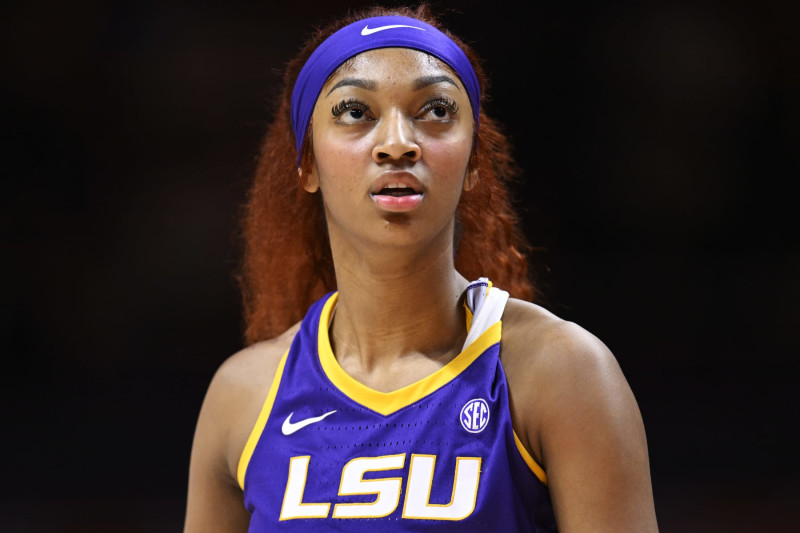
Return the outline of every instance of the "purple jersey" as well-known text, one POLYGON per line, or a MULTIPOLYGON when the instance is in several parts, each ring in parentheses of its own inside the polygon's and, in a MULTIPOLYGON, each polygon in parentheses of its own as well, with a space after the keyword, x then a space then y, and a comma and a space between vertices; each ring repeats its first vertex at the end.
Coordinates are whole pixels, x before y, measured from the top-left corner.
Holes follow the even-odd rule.
POLYGON ((346 374, 333 356, 327 330, 338 295, 334 291, 312 305, 290 347, 282 359, 260 415, 242 455, 238 475, 246 507, 252 515, 249 531, 381 531, 504 531, 553 532, 556 528, 544 472, 526 451, 512 429, 506 377, 499 358, 501 321, 491 324, 452 361, 424 379, 388 394, 370 389, 346 374))

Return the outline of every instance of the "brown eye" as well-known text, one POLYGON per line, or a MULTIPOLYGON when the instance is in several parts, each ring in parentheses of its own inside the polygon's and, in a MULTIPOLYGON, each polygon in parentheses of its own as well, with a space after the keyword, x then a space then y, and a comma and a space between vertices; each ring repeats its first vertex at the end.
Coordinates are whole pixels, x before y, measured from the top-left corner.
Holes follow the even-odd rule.
POLYGON ((363 121, 366 117, 369 107, 362 102, 355 100, 344 100, 332 107, 331 111, 332 115, 338 119, 337 122, 344 123, 355 123, 363 121))
POLYGON ((432 109, 432 113, 437 117, 440 118, 446 118, 448 114, 448 110, 444 107, 436 107, 432 109))
POLYGON ((430 101, 422 108, 420 115, 420 119, 438 121, 446 121, 454 119, 454 118, 458 111, 458 105, 454 100, 445 97, 441 97, 430 101))

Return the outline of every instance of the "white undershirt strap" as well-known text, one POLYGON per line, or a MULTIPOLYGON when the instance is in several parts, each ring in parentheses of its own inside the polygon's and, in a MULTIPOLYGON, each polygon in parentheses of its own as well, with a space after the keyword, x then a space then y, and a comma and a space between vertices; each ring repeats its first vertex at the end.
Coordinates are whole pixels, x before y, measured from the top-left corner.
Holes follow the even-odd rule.
POLYGON ((473 315, 470 328, 462 350, 464 350, 492 325, 501 320, 505 306, 509 297, 509 293, 492 286, 488 279, 483 277, 467 286, 465 297, 465 303, 473 315))

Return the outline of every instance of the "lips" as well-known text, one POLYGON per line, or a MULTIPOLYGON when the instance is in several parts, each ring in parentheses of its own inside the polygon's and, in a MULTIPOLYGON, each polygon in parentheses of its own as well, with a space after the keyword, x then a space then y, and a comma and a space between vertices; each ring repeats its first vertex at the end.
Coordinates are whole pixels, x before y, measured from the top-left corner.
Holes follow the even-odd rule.
POLYGON ((397 197, 418 194, 421 192, 412 187, 403 184, 397 183, 393 183, 383 188, 376 193, 373 193, 373 195, 385 195, 397 197))
POLYGON ((414 209, 422 202, 424 195, 424 188, 419 180, 412 174, 405 172, 398 173, 386 173, 377 179, 371 188, 370 193, 371 198, 380 209, 391 212, 406 212, 414 209))
POLYGON ((389 171, 381 174, 372 184, 370 191, 370 195, 391 195, 420 194, 424 193, 424 187, 414 174, 406 171, 389 171))

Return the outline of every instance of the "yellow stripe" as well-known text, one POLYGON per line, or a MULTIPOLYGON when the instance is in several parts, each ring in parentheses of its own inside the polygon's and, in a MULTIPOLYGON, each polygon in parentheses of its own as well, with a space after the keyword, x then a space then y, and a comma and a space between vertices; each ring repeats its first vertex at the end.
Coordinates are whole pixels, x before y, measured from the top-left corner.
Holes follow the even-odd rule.
POLYGON ((514 439, 517 447, 523 459, 534 474, 543 484, 547 485, 547 479, 546 474, 542 467, 538 465, 534 459, 524 446, 514 430, 514 439))
POLYGON ((332 311, 338 298, 338 293, 334 293, 325 304, 320 317, 318 337, 318 348, 321 366, 332 383, 350 398, 364 406, 383 415, 388 415, 419 400, 451 381, 463 371, 489 347, 499 342, 501 337, 501 322, 499 321, 491 326, 467 348, 446 365, 427 377, 393 392, 386 393, 374 390, 360 383, 345 372, 338 363, 331 349, 328 331, 332 311))
POLYGON ((289 350, 287 350, 282 357, 280 361, 265 401, 252 431, 241 455, 237 471, 237 477, 240 488, 244 491, 244 484, 246 471, 255 448, 263 431, 267 421, 276 396, 289 350))

